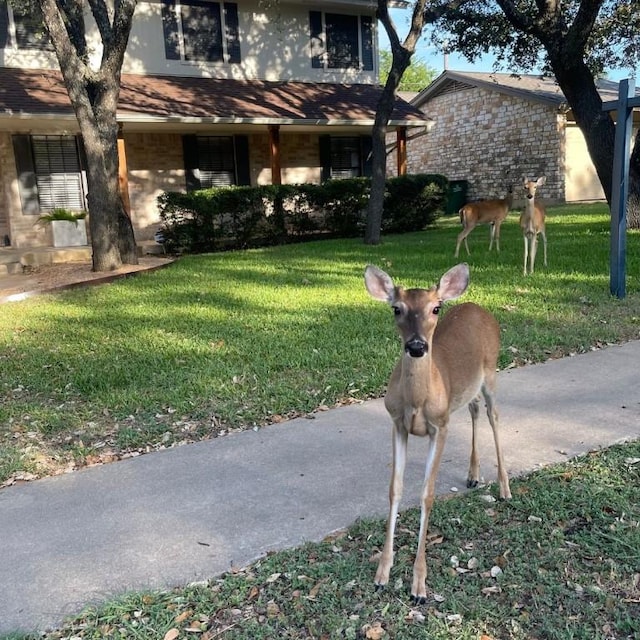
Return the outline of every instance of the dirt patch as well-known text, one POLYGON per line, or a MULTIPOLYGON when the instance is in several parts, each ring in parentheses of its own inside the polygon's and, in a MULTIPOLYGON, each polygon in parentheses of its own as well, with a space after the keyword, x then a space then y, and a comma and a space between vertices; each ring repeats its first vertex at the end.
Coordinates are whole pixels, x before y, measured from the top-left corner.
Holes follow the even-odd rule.
POLYGON ((170 258, 145 256, 139 259, 139 265, 124 265, 119 269, 108 272, 92 272, 92 263, 88 261, 27 267, 23 274, 0 277, 0 300, 9 296, 30 293, 36 293, 65 288, 84 283, 93 283, 108 282, 114 279, 128 274, 157 268, 173 262, 170 258))

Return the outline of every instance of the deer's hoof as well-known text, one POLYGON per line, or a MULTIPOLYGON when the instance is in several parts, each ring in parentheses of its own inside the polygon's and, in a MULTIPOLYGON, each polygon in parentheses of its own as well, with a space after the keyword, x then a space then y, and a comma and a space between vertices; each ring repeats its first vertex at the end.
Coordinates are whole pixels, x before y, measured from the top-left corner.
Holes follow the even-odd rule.
POLYGON ((411 599, 412 603, 418 605, 426 604, 427 600, 426 596, 417 596, 412 594, 411 599))
POLYGON ((477 479, 469 478, 468 479, 466 484, 467 488, 475 488, 479 485, 479 481, 477 479))
POLYGON ((375 583, 375 590, 376 592, 383 591, 387 585, 379 583, 375 583))

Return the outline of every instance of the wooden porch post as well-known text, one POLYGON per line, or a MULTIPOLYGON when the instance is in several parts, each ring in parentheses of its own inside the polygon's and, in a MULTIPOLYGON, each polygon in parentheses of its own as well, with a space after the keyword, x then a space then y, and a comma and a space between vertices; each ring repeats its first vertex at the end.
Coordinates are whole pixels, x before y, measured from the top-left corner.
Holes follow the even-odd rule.
POLYGON ((129 193, 128 173, 126 151, 125 143, 122 124, 120 124, 118 128, 118 134, 117 145, 119 165, 118 173, 119 187, 124 209, 128 216, 131 217, 131 207, 129 193))
POLYGON ((397 142, 397 168, 398 176, 406 175, 407 171, 407 152, 406 148, 407 132, 407 127, 401 126, 396 130, 397 142))
POLYGON ((280 152, 280 142, 279 133, 280 129, 279 125, 269 125, 270 154, 272 181, 272 185, 282 185, 280 152))

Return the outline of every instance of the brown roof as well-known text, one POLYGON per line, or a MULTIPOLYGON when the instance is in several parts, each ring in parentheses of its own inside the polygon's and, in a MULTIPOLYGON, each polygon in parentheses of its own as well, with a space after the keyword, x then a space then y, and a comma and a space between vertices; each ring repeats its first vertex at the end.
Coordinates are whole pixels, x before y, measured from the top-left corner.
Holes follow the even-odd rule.
MULTIPOLYGON (((200 120, 209 122, 234 123, 258 122, 272 124, 323 124, 340 122, 346 124, 372 124, 382 88, 375 85, 357 85, 291 82, 278 82, 169 76, 150 76, 122 74, 118 120, 155 121, 187 121, 200 120)), ((7 68, 0 68, 0 116, 74 116, 60 71, 7 68)), ((425 125, 426 117, 420 110, 401 99, 397 99, 390 124, 425 125)))
MULTIPOLYGON (((473 72, 460 72, 446 70, 411 101, 414 106, 422 106, 431 99, 454 88, 463 88, 480 87, 512 95, 529 101, 546 103, 557 107, 563 111, 569 108, 563 93, 554 77, 531 74, 489 73, 473 72)), ((618 94, 618 82, 600 79, 596 81, 596 86, 603 101, 617 100, 618 94)))

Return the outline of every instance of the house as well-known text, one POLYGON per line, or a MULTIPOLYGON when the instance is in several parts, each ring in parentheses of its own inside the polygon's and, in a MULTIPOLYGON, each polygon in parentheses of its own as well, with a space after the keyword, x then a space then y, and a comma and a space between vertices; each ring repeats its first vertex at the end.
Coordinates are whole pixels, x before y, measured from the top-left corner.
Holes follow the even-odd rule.
MULTIPOLYGON (((331 178, 367 175, 370 165, 371 132, 381 88, 378 82, 378 30, 374 5, 368 0, 338 0, 312 4, 302 0, 217 2, 206 0, 141 0, 137 6, 123 68, 118 114, 121 193, 139 243, 152 240, 159 223, 156 198, 164 191, 227 185, 318 182, 331 178)), ((35 224, 39 216, 55 207, 84 210, 87 189, 82 141, 56 59, 41 23, 0 0, 0 243, 19 249, 51 245, 51 231, 35 224)), ((398 98, 389 126, 404 153, 407 130, 422 129, 428 121, 419 109, 398 98)), ((89 13, 85 17, 92 56, 100 56, 100 41, 89 13)), ((402 155, 395 162, 404 172, 407 160, 402 155)))
MULTIPOLYGON (((514 75, 503 73, 456 72, 447 70, 410 101, 427 114, 434 122, 429 136, 408 143, 407 160, 409 173, 438 171, 452 180, 468 180, 468 200, 505 196, 509 184, 519 185, 524 174, 530 178, 545 175, 547 180, 542 195, 545 201, 558 203, 604 199, 604 194, 588 151, 584 137, 555 79, 536 75, 514 75)), ((617 100, 619 83, 599 79, 596 84, 603 101, 617 100)))

